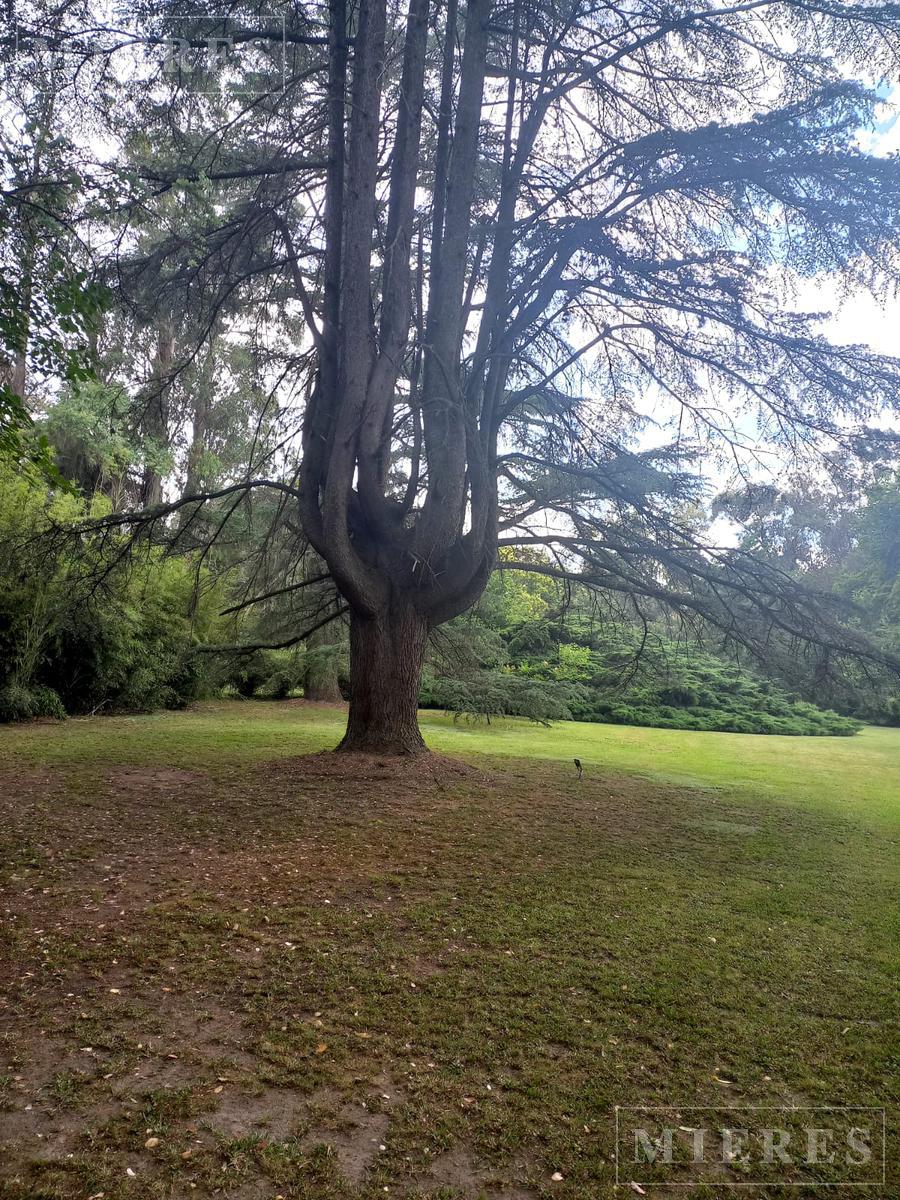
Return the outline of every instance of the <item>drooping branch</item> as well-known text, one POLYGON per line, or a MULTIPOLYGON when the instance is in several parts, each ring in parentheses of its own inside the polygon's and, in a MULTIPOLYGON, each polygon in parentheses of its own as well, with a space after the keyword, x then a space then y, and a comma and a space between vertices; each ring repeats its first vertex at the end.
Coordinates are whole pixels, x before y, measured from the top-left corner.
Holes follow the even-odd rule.
POLYGON ((195 654, 231 654, 235 655, 252 653, 261 650, 275 650, 289 648, 307 640, 318 631, 349 613, 349 606, 341 605, 301 632, 279 641, 257 642, 246 642, 230 644, 220 644, 204 643, 195 647, 195 654))

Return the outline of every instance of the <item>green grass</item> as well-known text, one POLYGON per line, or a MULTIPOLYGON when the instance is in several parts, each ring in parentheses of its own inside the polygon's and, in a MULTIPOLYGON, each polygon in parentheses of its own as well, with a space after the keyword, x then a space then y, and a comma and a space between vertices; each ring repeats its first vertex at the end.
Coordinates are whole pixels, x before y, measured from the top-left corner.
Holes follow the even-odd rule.
MULTIPOLYGON (((421 723, 428 744, 436 751, 478 758, 502 756, 528 757, 565 762, 577 755, 589 769, 624 772, 652 780, 693 786, 725 788, 734 796, 759 797, 846 814, 860 814, 864 820, 897 823, 900 800, 900 730, 869 726, 854 738, 804 738, 670 730, 574 722, 545 727, 516 718, 472 723, 435 712, 422 712, 421 723)), ((72 765, 129 762, 145 765, 193 763, 208 770, 277 756, 303 754, 334 746, 343 734, 345 715, 343 710, 254 701, 202 707, 187 713, 160 713, 148 716, 71 720, 65 723, 0 728, 0 752, 28 762, 72 765)))
MULTIPOLYGON (((81 720, 0 730, 0 825, 9 909, 2 1078, 0 1195, 13 1200, 69 1200, 103 1192, 107 1200, 189 1195, 302 1200, 373 1200, 388 1193, 432 1200, 613 1197, 613 1106, 643 1104, 893 1105, 897 1072, 896 978, 900 730, 867 729, 853 739, 763 737, 579 724, 542 728, 511 719, 485 727, 422 714, 428 744, 485 768, 485 776, 462 777, 368 767, 356 778, 291 758, 336 743, 344 720, 341 710, 254 702, 144 717, 81 720), (48 1129, 61 1128, 59 1154, 42 1156, 27 1104, 48 1129), (576 781, 572 757, 585 763, 585 780, 576 781)), ((799 1188, 791 1196, 842 1196, 842 1188, 799 1188)), ((730 1193, 698 1186, 670 1194, 712 1198, 730 1193)), ((889 1196, 900 1193, 900 1178, 890 1162, 889 1196)))

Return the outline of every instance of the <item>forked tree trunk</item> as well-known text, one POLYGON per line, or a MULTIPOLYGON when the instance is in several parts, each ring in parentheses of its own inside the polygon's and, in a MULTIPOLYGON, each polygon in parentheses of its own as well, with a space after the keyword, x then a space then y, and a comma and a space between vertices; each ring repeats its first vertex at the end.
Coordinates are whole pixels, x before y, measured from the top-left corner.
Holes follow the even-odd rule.
POLYGON ((428 633, 424 619, 409 606, 397 601, 374 619, 352 615, 350 632, 351 692, 347 730, 337 750, 392 755, 416 755, 426 750, 418 724, 417 714, 420 680, 428 633))

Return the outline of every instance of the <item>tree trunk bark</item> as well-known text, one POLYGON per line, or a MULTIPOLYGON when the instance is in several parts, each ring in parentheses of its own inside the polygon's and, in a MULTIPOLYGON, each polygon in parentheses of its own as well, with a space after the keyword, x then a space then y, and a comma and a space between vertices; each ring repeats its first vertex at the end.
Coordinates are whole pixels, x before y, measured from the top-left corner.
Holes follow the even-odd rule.
POLYGON ((140 503, 142 507, 152 507, 161 503, 163 498, 163 478, 159 468, 159 457, 169 446, 169 399, 168 390, 171 380, 174 359, 175 341, 174 326, 168 319, 160 319, 157 328, 157 345, 148 397, 145 402, 141 422, 141 431, 144 437, 149 439, 152 452, 151 461, 145 464, 141 482, 140 503))
POLYGON ((342 636, 342 624, 334 621, 311 635, 307 640, 307 658, 303 686, 304 696, 307 700, 322 702, 340 702, 342 698, 339 681, 339 655, 338 650, 342 636))
POLYGON ((426 622, 412 607, 395 598, 389 607, 372 619, 352 614, 350 635, 351 693, 347 730, 337 750, 389 755, 416 755, 426 751, 417 720, 419 686, 428 633, 426 622))

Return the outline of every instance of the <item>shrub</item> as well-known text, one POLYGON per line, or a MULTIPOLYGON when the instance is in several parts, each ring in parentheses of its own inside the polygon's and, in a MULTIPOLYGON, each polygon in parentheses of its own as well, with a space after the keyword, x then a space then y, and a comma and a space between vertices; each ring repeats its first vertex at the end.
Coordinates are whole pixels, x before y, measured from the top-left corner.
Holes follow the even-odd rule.
POLYGON ((223 683, 235 689, 239 696, 250 699, 269 677, 270 672, 264 651, 255 651, 251 653, 238 654, 226 659, 223 683))
POLYGON ((579 692, 573 684, 535 680, 500 671, 475 672, 463 679, 425 675, 420 693, 420 705, 450 711, 456 715, 490 722, 493 717, 508 716, 522 716, 544 725, 554 720, 572 720, 572 701, 579 692))
POLYGON ((508 643, 508 649, 511 656, 516 657, 524 655, 546 658, 556 655, 559 638, 558 627, 552 627, 543 622, 521 624, 510 636, 508 643))
POLYGON ((257 650, 250 653, 237 653, 224 657, 221 670, 223 684, 232 688, 245 699, 257 696, 273 699, 284 699, 301 688, 305 669, 306 654, 301 647, 278 650, 257 650))
POLYGON ((265 656, 265 675, 257 690, 259 694, 275 699, 285 699, 293 692, 297 691, 302 687, 306 666, 306 655, 300 647, 262 652, 265 656))
MULTIPOLYGON (((797 700, 772 682, 696 647, 689 649, 660 637, 646 641, 626 632, 614 635, 605 645, 595 634, 589 634, 593 647, 586 662, 583 651, 577 658, 578 669, 587 672, 587 684, 572 702, 571 711, 576 719, 672 728, 797 735, 851 735, 860 729, 860 722, 797 700)), ((550 662, 527 659, 514 663, 515 671, 536 679, 551 679, 557 672, 550 662)), ((570 647, 566 657, 575 660, 570 647)))
POLYGON ((12 682, 0 689, 0 723, 9 723, 33 719, 40 717, 65 718, 66 713, 58 695, 50 688, 39 685, 28 687, 12 682))
POLYGON ((698 695, 694 690, 686 686, 677 684, 659 689, 658 696, 659 702, 663 705, 681 708, 690 708, 698 705, 698 695))

